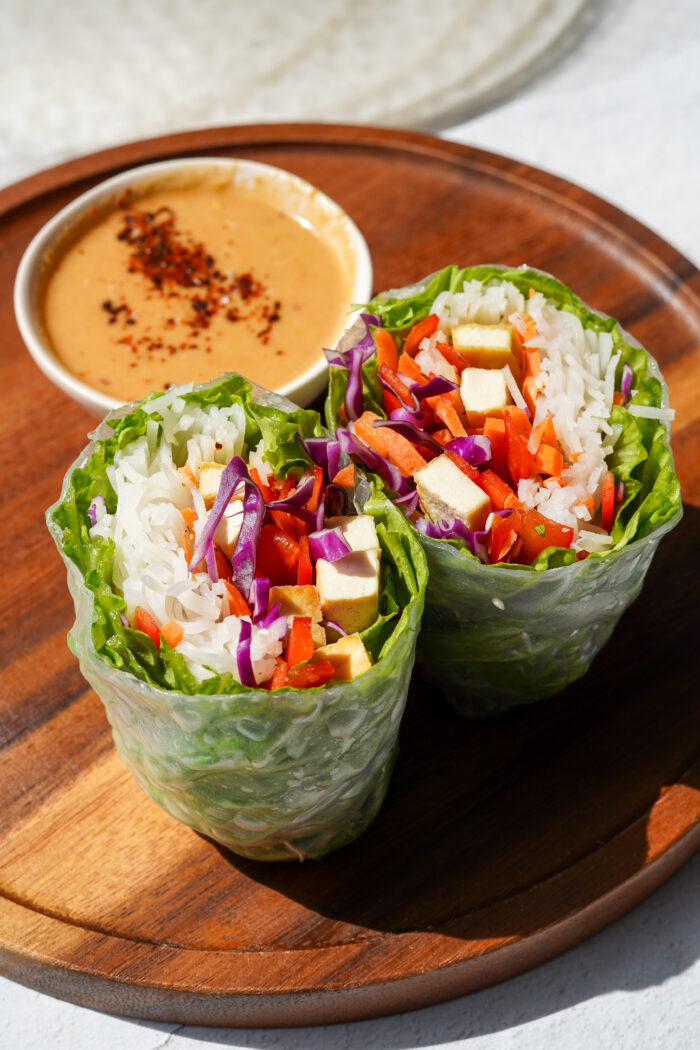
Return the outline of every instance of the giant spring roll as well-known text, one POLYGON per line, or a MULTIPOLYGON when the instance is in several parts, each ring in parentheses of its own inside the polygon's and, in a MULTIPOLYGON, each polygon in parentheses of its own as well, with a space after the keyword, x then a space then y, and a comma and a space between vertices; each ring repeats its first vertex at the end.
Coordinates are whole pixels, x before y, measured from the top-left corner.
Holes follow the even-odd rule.
POLYGON ((68 640, 86 678, 103 700, 119 754, 138 782, 169 814, 246 857, 269 860, 317 857, 358 837, 375 815, 387 789, 413 662, 426 582, 425 557, 410 527, 376 482, 363 484, 363 506, 353 504, 353 489, 331 481, 339 473, 339 446, 322 435, 318 416, 251 387, 242 377, 229 376, 204 386, 176 388, 107 418, 66 476, 60 499, 47 513, 48 526, 65 561, 77 616, 68 640))
POLYGON ((479 266, 463 270, 450 266, 417 285, 380 295, 335 351, 328 353, 331 375, 325 414, 344 450, 367 469, 381 475, 421 541, 428 559, 429 581, 419 649, 426 672, 440 683, 458 711, 466 715, 487 714, 552 695, 583 674, 610 636, 621 613, 637 597, 658 542, 681 518, 681 500, 669 442, 671 418, 667 390, 655 361, 615 320, 595 312, 556 279, 534 269, 479 266))

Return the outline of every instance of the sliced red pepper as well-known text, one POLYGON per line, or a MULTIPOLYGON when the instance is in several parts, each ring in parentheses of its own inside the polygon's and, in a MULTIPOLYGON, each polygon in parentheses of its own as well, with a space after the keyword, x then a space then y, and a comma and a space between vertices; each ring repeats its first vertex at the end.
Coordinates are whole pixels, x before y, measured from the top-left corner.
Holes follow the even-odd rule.
POLYGON ((292 625, 285 655, 285 659, 290 668, 298 664, 307 662, 313 657, 314 647, 312 636, 312 618, 295 616, 292 621, 292 625))
POLYGON ((214 552, 217 571, 219 578, 225 581, 233 578, 233 572, 231 564, 228 559, 218 546, 214 544, 214 552))
POLYGON ((285 660, 278 658, 270 683, 269 687, 271 691, 277 690, 284 687, 287 683, 288 675, 288 666, 285 660))
POLYGON ((299 557, 297 571, 297 585, 311 585, 313 582, 313 569, 309 547, 308 536, 304 535, 299 537, 299 557))
POLYGON ((574 530, 562 525, 547 518, 535 510, 521 511, 522 521, 518 529, 519 535, 523 542, 519 560, 526 564, 530 564, 542 551, 551 546, 562 547, 570 547, 574 537, 574 530))
POLYGON ((466 361, 459 352, 455 350, 453 346, 445 341, 438 341, 436 344, 436 349, 445 359, 449 364, 453 365, 460 375, 466 366, 466 361))
POLYGON ((521 507, 514 490, 492 470, 488 469, 479 474, 477 483, 486 493, 491 501, 494 510, 500 510, 521 507))
POLYGON ((403 406, 413 407, 414 401, 410 390, 397 373, 386 365, 380 365, 378 371, 380 376, 399 400, 401 401, 403 406))
POLYGON ((335 667, 331 662, 326 660, 296 666, 289 668, 287 685, 294 688, 310 688, 322 685, 333 677, 335 673, 335 667))
POLYGON ((516 510, 510 515, 503 517, 495 516, 493 521, 488 539, 488 552, 491 563, 497 563, 503 561, 511 550, 518 539, 518 527, 520 523, 520 516, 516 510))
POLYGON ((159 648, 161 636, 159 627, 155 619, 148 611, 141 607, 136 607, 134 614, 134 628, 149 636, 155 645, 159 648))
POLYGON ((383 405, 387 418, 391 415, 392 412, 405 407, 402 401, 394 394, 391 391, 384 389, 383 394, 383 405))
POLYGON ((229 601, 230 613, 239 617, 251 617, 251 612, 249 607, 243 596, 236 586, 229 580, 224 581, 229 597, 229 601))
POLYGON ((299 555, 299 543, 275 525, 267 524, 262 527, 258 544, 256 563, 256 576, 269 578, 272 585, 294 584, 296 580, 299 555))
POLYGON ((613 473, 608 471, 605 476, 603 487, 601 509, 601 523, 602 527, 606 532, 610 533, 613 527, 614 517, 615 482, 613 473))
POLYGON ((249 474, 254 483, 259 489, 266 503, 271 501, 274 497, 272 492, 268 485, 262 482, 258 470, 254 467, 249 467, 249 474))
POLYGON ((416 323, 409 332, 403 344, 403 351, 413 357, 416 353, 423 339, 428 337, 434 333, 438 327, 439 321, 438 316, 433 314, 423 320, 416 323))
POLYGON ((478 484, 480 476, 479 471, 460 455, 454 451, 449 449, 445 449, 445 454, 469 479, 478 484))

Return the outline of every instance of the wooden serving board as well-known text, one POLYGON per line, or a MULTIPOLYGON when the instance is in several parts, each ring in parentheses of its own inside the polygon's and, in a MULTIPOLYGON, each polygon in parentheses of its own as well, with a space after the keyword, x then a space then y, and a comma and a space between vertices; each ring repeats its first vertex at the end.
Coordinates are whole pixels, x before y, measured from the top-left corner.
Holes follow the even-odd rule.
POLYGON ((0 318, 2 323, 3 577, 0 696, 0 972, 31 987, 99 1009, 172 1022, 245 1026, 309 1024, 370 1017, 438 1002, 510 977, 577 943, 644 898, 700 846, 700 715, 695 674, 697 590, 692 577, 698 560, 700 391, 700 277, 692 264, 635 220, 571 184, 510 160, 422 135, 362 128, 298 125, 213 129, 127 146, 68 163, 0 192, 0 318), (586 678, 553 700, 476 724, 460 721, 416 673, 401 734, 402 752, 384 808, 363 839, 321 861, 289 866, 240 860, 171 819, 140 791, 116 757, 100 702, 84 682, 64 640, 73 615, 62 566, 42 520, 94 420, 40 375, 22 345, 13 320, 12 282, 23 248, 48 217, 86 187, 128 166, 181 154, 240 156, 281 165, 315 182, 343 205, 364 231, 374 259, 376 289, 400 285, 450 262, 529 263, 556 274, 593 305, 616 316, 659 358, 677 411, 673 442, 686 502, 684 522, 662 544, 643 592, 586 678))

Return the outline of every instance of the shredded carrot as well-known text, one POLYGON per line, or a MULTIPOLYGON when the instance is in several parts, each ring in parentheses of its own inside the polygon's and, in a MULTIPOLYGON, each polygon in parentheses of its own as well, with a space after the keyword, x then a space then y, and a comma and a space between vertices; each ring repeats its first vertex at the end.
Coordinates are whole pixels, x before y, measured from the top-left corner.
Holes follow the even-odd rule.
POLYGON ((586 507, 592 515, 594 511, 594 498, 590 495, 579 501, 579 505, 586 507))
POLYGON ((433 432, 430 436, 440 444, 444 446, 448 444, 454 439, 452 434, 449 429, 445 428, 433 432))
POLYGON ((229 599, 230 614, 240 617, 251 617, 251 612, 249 607, 243 596, 236 586, 229 580, 223 580, 228 593, 229 599))
POLYGON ((166 642, 171 648, 175 648, 183 638, 184 634, 184 630, 182 626, 175 621, 170 621, 161 628, 161 633, 166 642))
POLYGON ((390 332, 383 328, 376 328, 374 332, 374 340, 377 347, 376 359, 378 366, 384 364, 395 371, 398 369, 398 351, 394 340, 390 332))
POLYGON ((196 487, 198 487, 198 484, 194 474, 189 464, 187 464, 181 468, 180 467, 180 472, 190 483, 196 487))
POLYGON ((620 391, 616 391, 613 395, 613 404, 615 405, 624 406, 626 402, 625 395, 620 391))
POLYGON ((410 476, 419 469, 427 465, 426 461, 414 447, 408 439, 387 427, 374 427, 374 422, 380 418, 372 412, 366 411, 354 424, 355 431, 358 437, 368 445, 387 459, 399 469, 404 476, 410 476))
POLYGON ((434 409, 435 416, 450 430, 454 437, 466 437, 467 433, 453 401, 451 393, 447 393, 437 397, 434 409))
POLYGON ((536 324, 534 319, 525 314, 521 314, 520 317, 522 322, 523 332, 523 339, 526 343, 537 336, 537 332, 536 324))
POLYGON ((559 476, 563 468, 563 457, 561 452, 548 445, 541 443, 534 457, 534 466, 535 470, 541 473, 553 476, 559 476))
POLYGON ((398 371, 417 382, 425 382, 426 378, 421 371, 420 367, 416 364, 415 360, 403 351, 398 360, 398 371))
POLYGON ((333 483, 344 487, 354 487, 355 475, 355 469, 353 464, 349 464, 349 465, 341 469, 332 480, 333 483))
POLYGON ((197 515, 193 508, 183 508, 180 513, 189 531, 193 529, 194 523, 197 519, 197 515))

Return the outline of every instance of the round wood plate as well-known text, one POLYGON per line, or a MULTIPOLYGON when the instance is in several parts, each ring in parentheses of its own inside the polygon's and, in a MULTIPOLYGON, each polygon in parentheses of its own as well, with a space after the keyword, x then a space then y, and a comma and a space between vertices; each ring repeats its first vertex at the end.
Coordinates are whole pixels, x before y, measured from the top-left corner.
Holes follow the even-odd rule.
POLYGON ((510 977, 577 943, 642 899, 683 863, 700 844, 700 713, 693 670, 697 593, 691 575, 697 561, 700 277, 686 258, 628 216, 571 184, 510 160, 419 134, 352 127, 286 125, 209 130, 130 145, 71 162, 0 192, 0 317, 3 329, 4 540, 0 751, 0 972, 31 987, 99 1009, 172 1022, 240 1026, 310 1024, 371 1017, 438 1002, 510 977), (616 316, 659 358, 677 411, 673 441, 686 502, 685 520, 661 546, 641 597, 584 679, 553 700, 482 722, 464 723, 415 674, 401 736, 401 755, 384 808, 363 839, 317 863, 269 865, 238 859, 170 818, 139 790, 116 757, 100 702, 83 680, 64 640, 73 617, 63 569, 42 519, 94 421, 37 372, 14 326, 11 296, 15 267, 30 237, 53 212, 94 182, 128 166, 184 153, 240 156, 281 165, 315 182, 343 205, 364 231, 374 259, 376 288, 402 285, 449 262, 529 263, 558 275, 590 303, 616 316))

